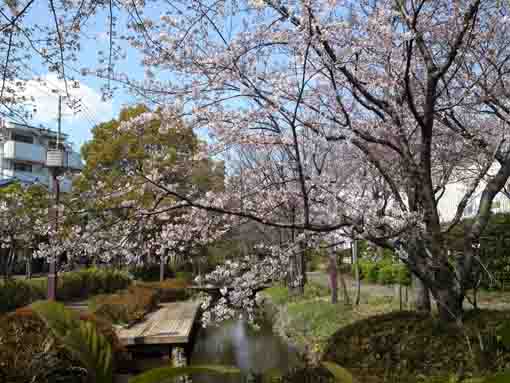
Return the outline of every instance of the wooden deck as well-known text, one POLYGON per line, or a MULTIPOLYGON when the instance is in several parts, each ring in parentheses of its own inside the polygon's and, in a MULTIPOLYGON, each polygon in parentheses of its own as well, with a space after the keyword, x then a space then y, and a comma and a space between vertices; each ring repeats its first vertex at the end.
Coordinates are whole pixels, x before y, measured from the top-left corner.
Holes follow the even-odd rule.
POLYGON ((200 305, 198 302, 182 301, 184 302, 165 303, 161 305, 160 309, 148 315, 145 320, 129 328, 123 328, 116 331, 121 344, 127 346, 147 344, 156 345, 187 344, 190 340, 191 332, 199 310, 200 305))

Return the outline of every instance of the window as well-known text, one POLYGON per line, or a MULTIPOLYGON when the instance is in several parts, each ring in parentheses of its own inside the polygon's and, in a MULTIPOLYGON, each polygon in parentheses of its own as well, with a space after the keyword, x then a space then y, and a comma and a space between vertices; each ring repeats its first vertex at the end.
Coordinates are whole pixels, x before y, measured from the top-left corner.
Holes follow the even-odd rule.
POLYGON ((33 137, 29 135, 14 133, 13 136, 13 140, 17 142, 27 143, 29 144, 33 144, 33 137))
POLYGON ((28 172, 32 172, 32 166, 31 164, 16 162, 14 164, 14 171, 28 172))
MULTIPOLYGON (((50 150, 54 150, 57 149, 57 144, 56 140, 49 140, 48 143, 48 147, 50 150)), ((64 145, 61 141, 60 144, 60 149, 64 149, 64 145)))

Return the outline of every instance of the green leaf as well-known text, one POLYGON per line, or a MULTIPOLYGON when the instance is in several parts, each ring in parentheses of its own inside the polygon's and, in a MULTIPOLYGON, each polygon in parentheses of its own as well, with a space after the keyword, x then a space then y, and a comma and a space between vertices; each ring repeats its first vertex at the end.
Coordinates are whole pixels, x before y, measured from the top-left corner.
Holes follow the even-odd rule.
POLYGON ((38 314, 52 332, 60 341, 66 349, 76 357, 83 365, 87 371, 89 376, 89 380, 96 383, 112 383, 113 379, 113 370, 111 354, 111 346, 108 341, 97 329, 93 323, 81 321, 71 311, 67 309, 61 303, 46 301, 39 301, 31 305, 32 309, 38 314))
POLYGON ((279 368, 274 367, 268 370, 263 373, 263 381, 266 382, 272 382, 280 380, 284 375, 283 371, 279 368))
POLYGON ((128 381, 131 383, 162 383, 172 378, 198 373, 217 374, 239 374, 240 370, 234 367, 215 365, 196 365, 198 366, 174 367, 166 367, 156 368, 136 376, 128 381))
POLYGON ((331 362, 322 362, 322 365, 334 376, 335 380, 339 383, 355 383, 356 381, 353 376, 349 371, 335 363, 331 362))
POLYGON ((498 326, 497 331, 497 335, 499 340, 505 347, 506 348, 510 348, 510 321, 505 321, 502 325, 498 326))
POLYGON ((510 382, 510 372, 502 372, 504 373, 499 373, 484 379, 482 382, 483 383, 506 383, 510 382))

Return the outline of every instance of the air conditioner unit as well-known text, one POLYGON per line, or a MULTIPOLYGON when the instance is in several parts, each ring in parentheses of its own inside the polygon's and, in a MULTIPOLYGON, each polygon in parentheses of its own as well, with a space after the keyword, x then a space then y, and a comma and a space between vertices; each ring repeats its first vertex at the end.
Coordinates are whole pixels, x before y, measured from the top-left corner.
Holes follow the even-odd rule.
POLYGON ((46 166, 49 168, 63 168, 67 166, 67 154, 65 151, 59 150, 49 150, 47 151, 46 160, 46 166))

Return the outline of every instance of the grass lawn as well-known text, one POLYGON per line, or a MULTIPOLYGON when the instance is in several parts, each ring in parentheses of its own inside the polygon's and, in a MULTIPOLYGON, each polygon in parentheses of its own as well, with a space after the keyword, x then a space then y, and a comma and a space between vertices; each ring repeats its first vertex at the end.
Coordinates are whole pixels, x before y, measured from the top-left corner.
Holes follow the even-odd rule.
POLYGON ((318 357, 324 351, 328 339, 341 328, 356 321, 378 314, 388 313, 400 309, 397 301, 382 297, 373 298, 363 295, 359 306, 346 305, 342 302, 331 304, 328 289, 314 283, 308 283, 305 288, 305 294, 301 297, 294 297, 290 296, 287 288, 281 285, 276 285, 263 291, 270 298, 272 302, 280 307, 280 320, 287 336, 302 347, 306 348, 318 357))

